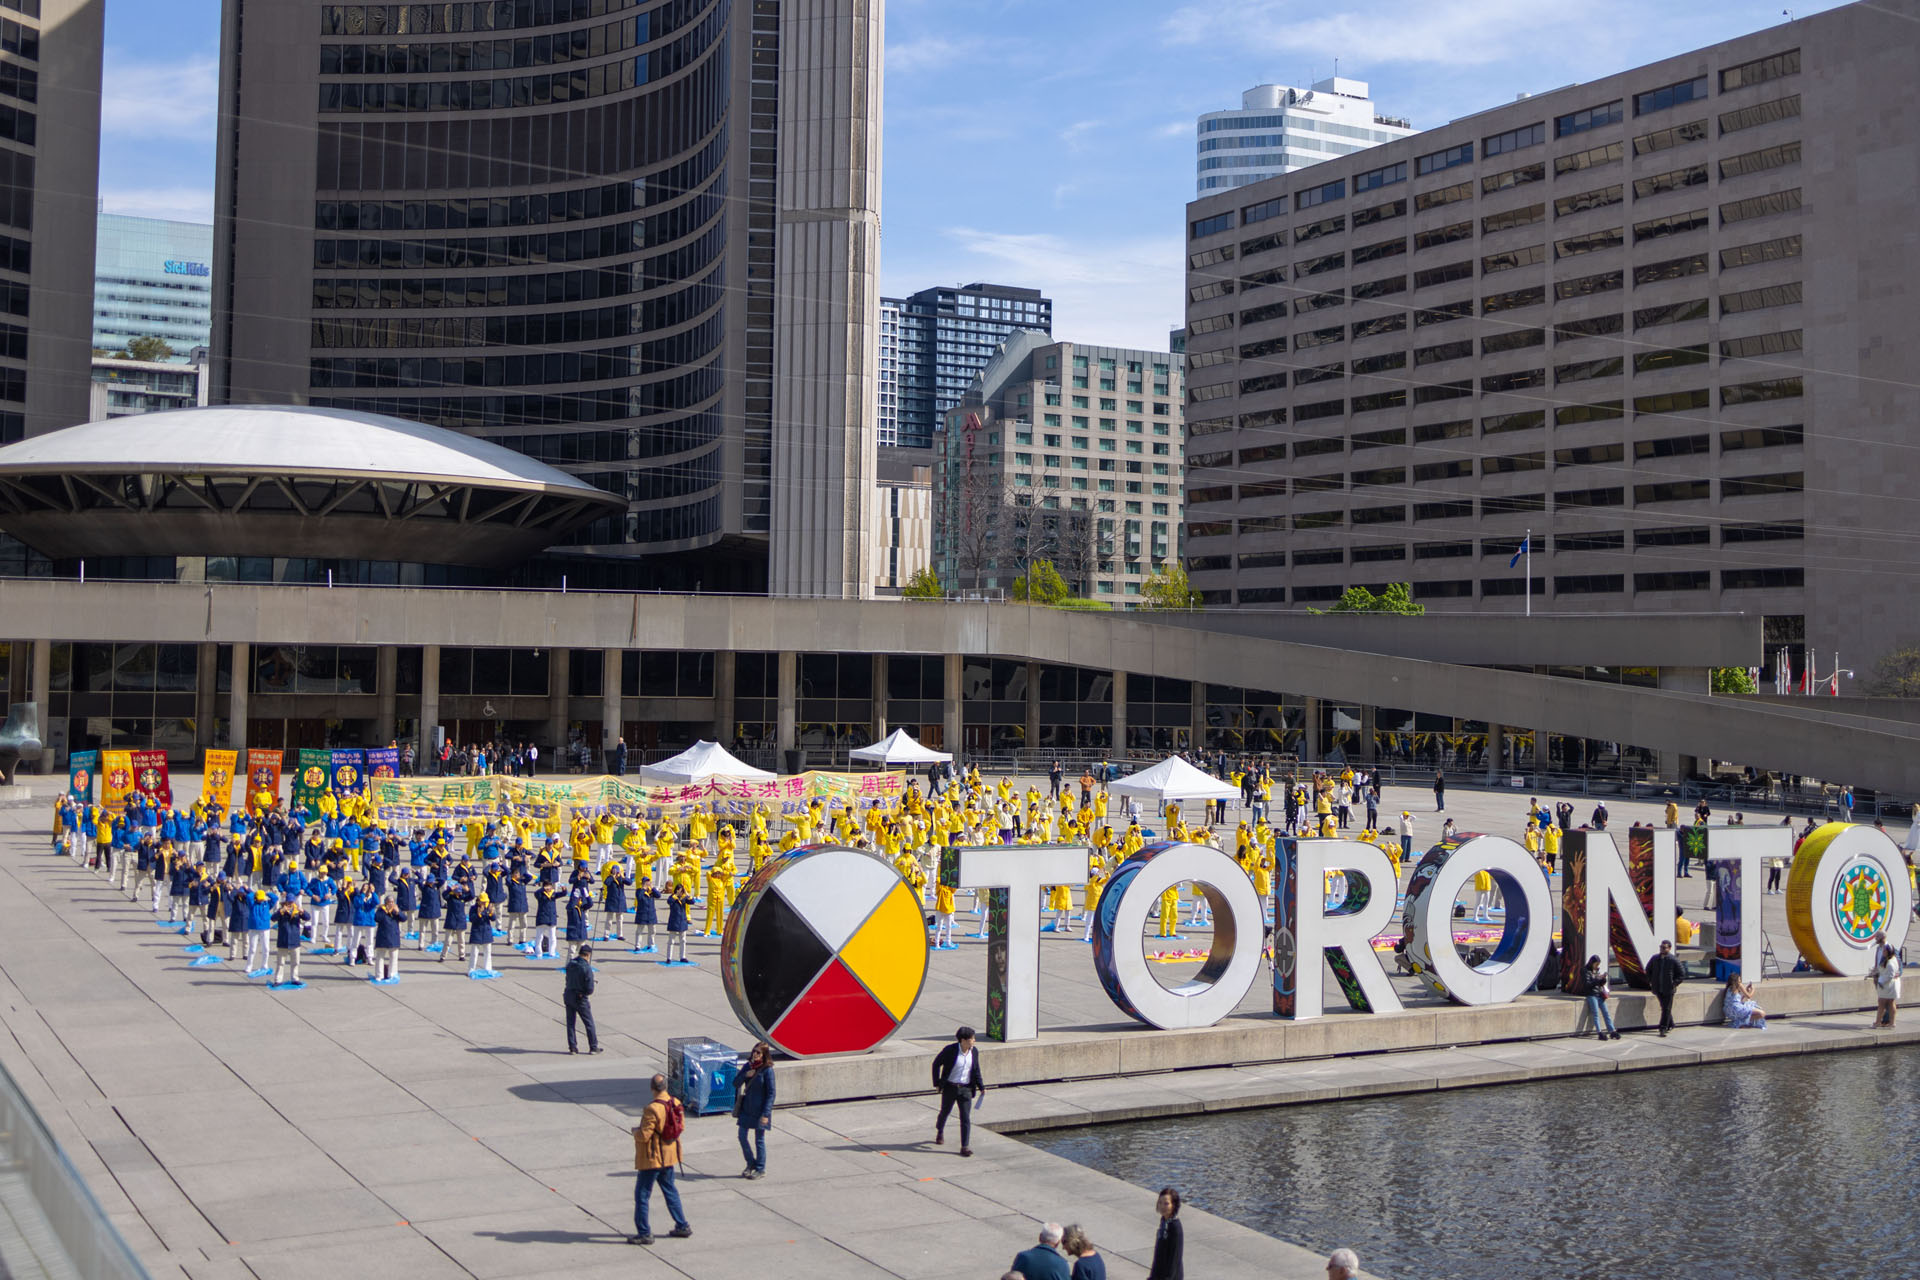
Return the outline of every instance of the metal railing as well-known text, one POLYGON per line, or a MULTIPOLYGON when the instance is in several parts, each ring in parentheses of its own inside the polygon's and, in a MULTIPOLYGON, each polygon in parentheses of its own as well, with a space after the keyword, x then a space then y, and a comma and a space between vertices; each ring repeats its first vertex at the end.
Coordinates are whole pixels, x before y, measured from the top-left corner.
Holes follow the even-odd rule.
POLYGON ((4 1150, 4 1164, 0 1166, 0 1198, 11 1228, 0 1232, 0 1264, 13 1276, 74 1274, 93 1280, 149 1280, 149 1273, 125 1241, 10 1074, 0 1066, 0 1150, 4 1150))

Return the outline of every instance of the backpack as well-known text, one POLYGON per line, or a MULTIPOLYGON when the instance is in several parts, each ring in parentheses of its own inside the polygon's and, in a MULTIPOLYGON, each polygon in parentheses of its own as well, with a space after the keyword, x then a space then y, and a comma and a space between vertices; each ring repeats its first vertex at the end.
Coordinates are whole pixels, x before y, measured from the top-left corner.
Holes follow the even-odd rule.
POLYGON ((670 1098, 663 1101, 664 1117, 660 1132, 662 1143, 677 1143, 685 1129, 683 1108, 678 1100, 670 1098))

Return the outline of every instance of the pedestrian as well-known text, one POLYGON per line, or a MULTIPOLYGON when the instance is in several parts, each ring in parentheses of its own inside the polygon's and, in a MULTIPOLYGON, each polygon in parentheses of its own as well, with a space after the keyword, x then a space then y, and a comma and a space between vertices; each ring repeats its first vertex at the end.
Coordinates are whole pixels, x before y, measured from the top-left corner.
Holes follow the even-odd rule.
POLYGON ((675 882, 668 893, 667 949, 664 964, 686 964, 686 938, 690 928, 690 894, 686 884, 675 882))
POLYGON ((388 892, 375 912, 372 936, 373 948, 374 980, 381 982, 398 982, 398 960, 404 934, 406 916, 397 903, 394 894, 388 892))
POLYGON ((1592 813, 1590 821, 1594 829, 1604 831, 1608 820, 1608 811, 1603 801, 1597 803, 1592 813))
POLYGON ((1061 1224, 1049 1222, 1041 1228, 1036 1245, 1018 1253, 1013 1260, 1011 1270, 1030 1280, 1070 1280, 1070 1272, 1066 1261, 1059 1252, 1064 1232, 1061 1224))
POLYGON ((617 777, 624 777, 626 772, 628 749, 623 736, 617 739, 613 754, 613 774, 617 777))
POLYGON ((1163 1188, 1159 1194, 1156 1205, 1160 1220, 1157 1228, 1151 1264, 1147 1280, 1184 1280, 1183 1267, 1183 1228, 1177 1217, 1181 1204, 1181 1197, 1177 1190, 1170 1186, 1163 1188))
POLYGON ((766 1171, 766 1144, 776 1095, 771 1044, 760 1040, 752 1047, 746 1067, 736 1076, 734 1114, 737 1124, 737 1135, 746 1165, 741 1177, 753 1181, 764 1176, 766 1171))
POLYGON ((1608 1006, 1610 994, 1609 975, 1598 955, 1592 955, 1587 963, 1585 974, 1587 1010, 1593 1021, 1597 1040, 1620 1039, 1608 1006))
POLYGON ((1444 812, 1444 798, 1446 785, 1443 771, 1437 771, 1434 776, 1433 789, 1436 801, 1436 811, 1444 812))
POLYGON ((1649 986, 1655 995, 1660 1009, 1658 1034, 1665 1038, 1674 1026, 1672 1011, 1673 1000, 1678 987, 1686 978, 1685 966, 1674 953, 1672 940, 1663 939, 1660 944, 1660 952, 1645 968, 1649 986))
POLYGON ((1414 832, 1415 821, 1410 811, 1403 811, 1400 816, 1399 827, 1399 835, 1402 848, 1402 859, 1411 862, 1413 850, 1414 832))
POLYGON ((1895 1021, 1895 1015, 1901 994, 1902 959, 1900 950, 1889 944, 1885 931, 1876 935, 1875 963, 1871 974, 1876 986, 1877 1010, 1873 1027, 1893 1028, 1895 1021))
POLYGON ((1071 1280, 1106 1280, 1106 1271, 1103 1258, 1099 1255, 1094 1245, 1078 1224, 1067 1224, 1062 1239, 1062 1250, 1071 1260, 1071 1280))
POLYGON ((1342 1247, 1334 1250, 1329 1256, 1326 1266, 1328 1280, 1359 1280, 1359 1262, 1354 1250, 1342 1247))
POLYGON ((488 894, 479 892, 469 912, 470 920, 468 939, 472 949, 470 976, 491 977, 498 976, 492 967, 492 951, 496 913, 488 894))
POLYGON ((269 985, 277 988, 282 987, 296 988, 300 986, 299 961, 303 929, 311 918, 296 898, 288 898, 275 909, 273 916, 275 927, 273 975, 269 985))
POLYGON ((670 1238, 687 1238, 693 1234, 684 1214, 676 1182, 676 1170, 681 1158, 679 1139, 684 1129, 684 1113, 679 1102, 668 1094, 666 1076, 656 1073, 651 1079, 652 1099, 644 1110, 641 1125, 631 1130, 635 1145, 635 1235, 628 1237, 628 1244, 651 1245, 654 1241, 649 1222, 650 1198, 656 1184, 661 1190, 669 1213, 675 1222, 670 1238))
POLYGON ((587 1033, 590 1054, 601 1052, 590 1002, 596 983, 592 960, 592 946, 583 944, 565 967, 563 1001, 566 1017, 568 1054, 578 1053, 576 1021, 583 1022, 587 1033))
POLYGON ((941 1094, 941 1102, 936 1121, 935 1144, 944 1144, 944 1129, 950 1113, 957 1107, 959 1111, 961 1156, 970 1158, 971 1114, 974 1103, 985 1091, 984 1077, 975 1044, 975 1031, 969 1025, 957 1028, 954 1042, 944 1047, 934 1058, 931 1070, 933 1088, 941 1094))

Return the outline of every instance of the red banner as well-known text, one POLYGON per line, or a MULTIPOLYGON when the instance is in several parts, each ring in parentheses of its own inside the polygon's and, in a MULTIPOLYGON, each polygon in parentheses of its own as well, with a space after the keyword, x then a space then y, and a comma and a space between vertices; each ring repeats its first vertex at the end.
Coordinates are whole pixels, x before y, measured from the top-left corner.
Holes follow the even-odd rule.
POLYGON ((159 808, 171 808, 173 801, 167 756, 165 750, 147 750, 130 752, 135 791, 147 797, 159 808))
POLYGON ((278 749, 252 749, 247 752, 247 782, 245 796, 246 807, 249 813, 259 812, 257 798, 263 791, 277 803, 280 793, 283 752, 278 749))

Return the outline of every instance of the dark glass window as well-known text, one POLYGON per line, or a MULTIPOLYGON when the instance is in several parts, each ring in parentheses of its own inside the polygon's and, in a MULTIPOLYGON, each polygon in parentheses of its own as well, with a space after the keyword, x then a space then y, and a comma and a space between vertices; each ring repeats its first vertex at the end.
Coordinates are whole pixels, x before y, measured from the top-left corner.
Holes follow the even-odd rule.
POLYGON ((1622 100, 1609 103, 1560 116, 1555 118, 1555 137, 1564 137, 1617 123, 1623 119, 1622 100))
POLYGON ((1635 116, 1643 115, 1692 101, 1703 100, 1709 95, 1708 77, 1704 73, 1694 78, 1634 96, 1635 116))

